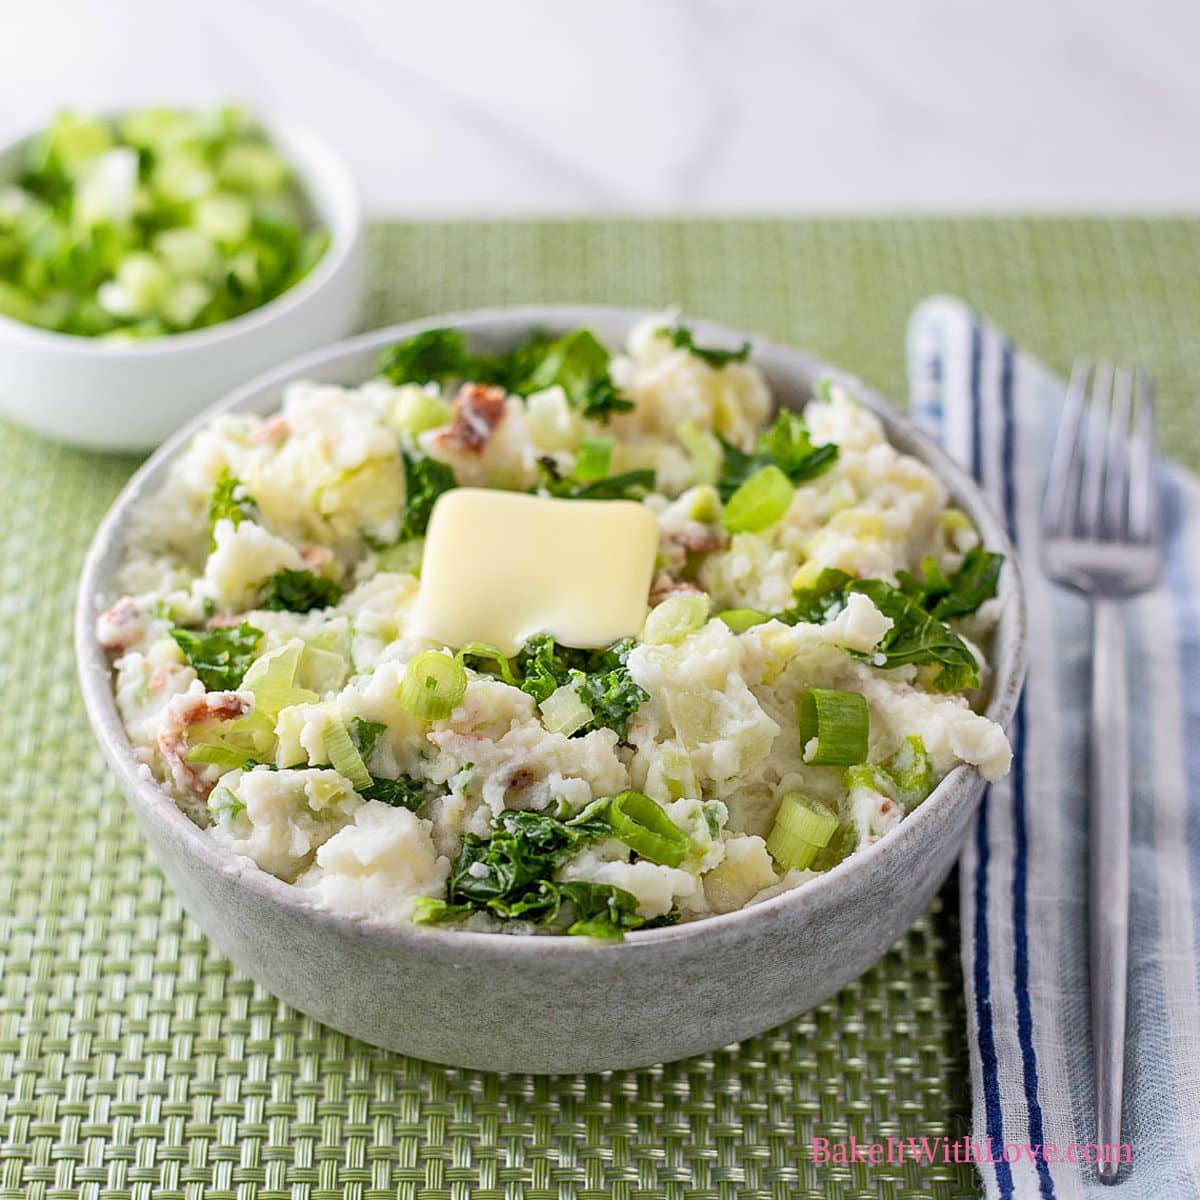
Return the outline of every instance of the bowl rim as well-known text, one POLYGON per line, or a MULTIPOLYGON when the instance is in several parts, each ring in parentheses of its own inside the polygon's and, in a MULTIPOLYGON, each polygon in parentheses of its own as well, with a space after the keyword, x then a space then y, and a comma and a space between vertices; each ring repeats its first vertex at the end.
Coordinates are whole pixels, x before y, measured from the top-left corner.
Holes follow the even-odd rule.
MULTIPOLYGON (((184 813, 135 756, 116 705, 110 660, 95 636, 95 621, 130 512, 162 484, 169 465, 198 431, 219 414, 239 410, 253 412, 256 398, 327 364, 377 349, 432 328, 454 326, 468 333, 515 334, 537 324, 573 326, 616 321, 631 324, 662 309, 583 304, 548 304, 492 307, 439 314, 376 329, 302 355, 256 377, 191 419, 138 468, 108 510, 87 550, 77 592, 74 637, 79 678, 89 722, 128 799, 143 819, 157 824, 216 873, 250 889, 264 901, 285 906, 340 935, 453 956, 469 953, 498 962, 550 954, 611 953, 637 954, 654 947, 738 932, 738 928, 772 921, 812 904, 918 838, 942 808, 965 801, 981 776, 976 767, 964 763, 952 769, 914 812, 875 842, 814 879, 751 906, 668 927, 628 932, 622 941, 606 942, 562 936, 523 936, 398 924, 318 907, 303 890, 276 877, 211 839, 184 813)), ((1001 658, 991 664, 994 678, 985 716, 1007 728, 1016 709, 1026 669, 1026 608, 1019 561, 996 509, 974 480, 909 418, 861 380, 804 351, 710 321, 688 318, 689 324, 699 336, 736 344, 750 336, 754 356, 767 357, 811 379, 826 374, 852 388, 856 397, 883 419, 890 439, 897 429, 955 496, 968 499, 984 543, 1005 555, 1004 606, 998 629, 1006 629, 1001 658)))
MULTIPOLYGON (((330 190, 329 212, 320 214, 330 236, 330 244, 315 266, 298 282, 257 308, 207 327, 138 341, 115 341, 45 329, 0 313, 0 338, 33 349, 71 354, 82 358, 151 359, 189 350, 202 350, 253 332, 298 308, 340 273, 361 237, 364 224, 361 196, 350 167, 328 141, 303 126, 255 109, 249 114, 262 126, 298 175, 303 189, 315 206, 313 181, 320 179, 330 190)), ((45 131, 45 123, 0 142, 0 161, 17 152, 45 131)), ((137 109, 132 107, 102 111, 101 115, 110 120, 137 109)), ((0 187, 9 182, 0 172, 0 187)))

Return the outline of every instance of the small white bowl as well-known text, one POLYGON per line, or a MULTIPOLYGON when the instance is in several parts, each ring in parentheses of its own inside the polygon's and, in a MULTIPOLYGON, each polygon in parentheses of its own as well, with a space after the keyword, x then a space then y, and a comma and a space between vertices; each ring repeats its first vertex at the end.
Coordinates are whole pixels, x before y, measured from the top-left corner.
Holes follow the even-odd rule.
MULTIPOLYGON (((239 317, 204 329, 125 344, 48 331, 0 315, 0 410, 13 421, 49 438, 89 449, 134 452, 152 449, 199 411, 245 380, 303 351, 350 334, 360 318, 365 276, 361 207, 353 178, 339 157, 320 139, 284 124, 263 120, 268 135, 294 168, 320 222, 330 231, 330 246, 306 278, 272 301, 239 317)), ((32 132, 0 147, 0 186, 10 182, 18 172, 32 132)))
MULTIPOLYGON (((374 374, 381 349, 431 327, 461 328, 479 353, 508 348, 535 326, 554 336, 586 324, 609 344, 622 343, 644 312, 602 307, 538 306, 446 315, 383 330, 308 355, 244 386, 172 439, 132 478, 96 534, 82 572, 77 601, 76 653, 85 704, 95 732, 157 858, 188 912, 243 971, 300 1010, 368 1042, 439 1062, 488 1070, 564 1073, 631 1067, 697 1054, 759 1033, 814 1006, 870 967, 926 909, 961 850, 985 784, 976 768, 958 765, 911 815, 872 845, 808 884, 749 908, 669 928, 635 931, 618 944, 570 937, 527 937, 381 924, 317 908, 306 893, 232 854, 190 821, 138 762, 116 706, 110 662, 95 633, 95 615, 115 599, 114 574, 122 558, 133 512, 154 497, 189 440, 215 412, 271 413, 291 379, 354 385, 374 374)), ((1025 618, 1019 569, 1002 524, 974 482, 925 435, 864 384, 798 350, 754 339, 754 361, 764 370, 780 405, 800 409, 820 376, 833 374, 882 420, 893 444, 934 470, 979 531, 984 545, 1007 556, 1000 584, 1004 607, 995 638, 988 717, 1007 725, 1025 674, 1025 618)), ((743 333, 699 320, 691 323, 701 341, 738 345, 743 333)))

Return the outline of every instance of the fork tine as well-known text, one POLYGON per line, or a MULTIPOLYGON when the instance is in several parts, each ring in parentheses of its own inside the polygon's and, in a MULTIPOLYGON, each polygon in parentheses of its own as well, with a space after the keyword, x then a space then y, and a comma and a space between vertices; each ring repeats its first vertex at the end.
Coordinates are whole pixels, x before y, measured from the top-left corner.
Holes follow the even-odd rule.
POLYGON ((1156 448, 1156 429, 1153 380, 1139 368, 1136 372, 1134 427, 1131 442, 1129 490, 1129 527, 1132 538, 1144 541, 1152 540, 1156 536, 1158 517, 1158 488, 1155 468, 1156 448))
POLYGON ((1081 509, 1077 523, 1080 533, 1085 537, 1094 539, 1100 537, 1105 485, 1105 472, 1107 433, 1111 413, 1114 371, 1110 362, 1100 362, 1093 373, 1091 397, 1087 410, 1082 438, 1083 461, 1082 466, 1081 509))
POLYGON ((1102 534, 1119 541, 1125 537, 1128 512, 1127 489, 1132 440, 1130 427, 1133 387, 1133 372, 1128 368, 1120 368, 1115 374, 1111 415, 1108 427, 1105 457, 1105 480, 1102 534))
POLYGON ((1077 444, 1091 368, 1089 361, 1079 359, 1074 363, 1049 469, 1046 492, 1043 509, 1045 534, 1049 536, 1061 536, 1073 528, 1078 504, 1078 488, 1074 486, 1077 444))

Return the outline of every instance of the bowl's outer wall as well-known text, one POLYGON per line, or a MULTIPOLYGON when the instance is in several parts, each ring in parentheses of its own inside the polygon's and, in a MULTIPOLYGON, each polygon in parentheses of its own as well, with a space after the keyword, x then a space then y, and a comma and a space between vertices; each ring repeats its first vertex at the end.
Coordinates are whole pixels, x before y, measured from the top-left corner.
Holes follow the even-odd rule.
MULTIPOLYGON (((156 446, 196 414, 244 381, 313 347, 349 335, 359 322, 365 290, 365 259, 358 202, 345 169, 322 144, 296 132, 279 129, 272 134, 295 167, 320 219, 333 233, 327 256, 305 280, 267 305, 236 320, 198 332, 137 344, 130 353, 94 340, 42 336, 10 321, 0 321, 0 409, 15 422, 51 439, 84 448, 112 451, 145 451, 156 446)), ((0 154, 0 183, 11 177, 26 144, 21 141, 0 154)))
MULTIPOLYGON (((167 464, 205 416, 175 438, 139 472, 96 537, 82 581, 77 632, 81 677, 91 719, 161 865, 196 922, 241 969, 304 1012, 368 1042, 431 1060, 480 1069, 564 1073, 637 1066, 692 1055, 754 1035, 810 1008, 868 969, 925 910, 954 863, 984 784, 974 769, 958 767, 917 811, 880 842, 804 888, 735 914, 627 938, 619 945, 595 945, 584 939, 527 939, 380 926, 313 909, 299 892, 225 852, 191 824, 157 786, 140 776, 113 702, 109 665, 92 632, 95 608, 111 598, 110 578, 121 557, 122 518, 128 507, 161 486, 167 464)), ((380 346, 439 321, 431 320, 360 338, 302 361, 232 396, 225 406, 266 413, 278 405, 286 378, 353 383, 370 376, 380 346)), ((609 342, 621 340, 638 314, 595 308, 546 308, 453 316, 479 346, 501 347, 532 324, 560 330, 587 323, 609 342)), ((965 476, 873 394, 855 384, 864 403, 880 412, 896 445, 932 462, 990 546, 1012 555, 996 516, 965 476)), ((993 654, 997 681, 988 712, 1007 723, 1023 678, 1023 609, 1015 563, 1002 583, 1008 601, 993 654)), ((800 352, 762 344, 755 352, 782 403, 800 405, 823 366, 800 352)), ((736 335, 699 321, 697 332, 711 338, 736 335)))

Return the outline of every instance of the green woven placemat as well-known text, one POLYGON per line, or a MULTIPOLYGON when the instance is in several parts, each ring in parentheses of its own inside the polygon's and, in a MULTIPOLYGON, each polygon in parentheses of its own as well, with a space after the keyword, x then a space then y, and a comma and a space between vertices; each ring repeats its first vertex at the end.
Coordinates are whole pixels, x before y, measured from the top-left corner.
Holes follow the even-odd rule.
MULTIPOLYGON (((967 1167, 815 1167, 808 1157, 811 1138, 961 1135, 967 1129, 963 1020, 953 897, 947 894, 875 969, 812 1014, 738 1047, 661 1068, 585 1078, 502 1077, 436 1067, 370 1048, 325 1028, 275 1000, 230 967, 188 920, 152 863, 94 745, 76 692, 69 634, 75 579, 87 540, 133 465, 52 447, 0 423, 0 494, 5 498, 0 566, 0 1199, 32 1197, 497 1197, 945 1197, 974 1195, 977 1181, 967 1167)), ((1165 441, 1173 454, 1197 466, 1200 448, 1188 387, 1200 377, 1200 221, 778 221, 712 222, 420 223, 373 229, 370 324, 477 305, 542 299, 674 304, 811 347, 898 396, 903 390, 902 330, 912 304, 933 290, 960 292, 1057 367, 1079 349, 1142 360, 1158 372, 1166 408, 1165 441)))

